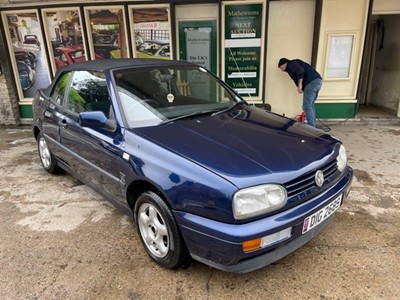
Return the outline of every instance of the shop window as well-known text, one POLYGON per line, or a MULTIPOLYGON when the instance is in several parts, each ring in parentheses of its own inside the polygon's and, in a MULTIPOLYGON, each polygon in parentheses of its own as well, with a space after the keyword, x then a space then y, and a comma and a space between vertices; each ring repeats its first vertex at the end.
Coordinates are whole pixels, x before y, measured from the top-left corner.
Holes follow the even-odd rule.
POLYGON ((85 15, 89 39, 91 57, 95 59, 121 58, 125 58, 129 57, 127 44, 124 11, 122 6, 115 7, 111 7, 107 9, 103 6, 101 7, 95 7, 85 8, 85 15))
POLYGON ((87 57, 84 45, 85 44, 83 38, 81 24, 81 17, 79 12, 79 8, 71 8, 47 9, 42 11, 48 45, 50 52, 53 75, 57 69, 73 63, 87 60, 87 57))
POLYGON ((325 71, 324 75, 324 80, 335 80, 350 79, 351 72, 352 60, 354 49, 356 34, 354 33, 329 33, 327 40, 327 54, 325 71))
POLYGON ((14 71, 19 97, 21 101, 30 102, 32 98, 36 95, 37 90, 46 88, 49 85, 50 81, 46 55, 44 50, 43 43, 38 15, 36 10, 24 10, 22 11, 14 11, 2 12, 2 18, 4 26, 12 64, 14 71))
POLYGON ((129 6, 129 12, 131 27, 131 31, 135 37, 132 41, 132 47, 134 50, 134 56, 138 58, 172 59, 170 28, 170 11, 168 5, 138 5, 136 6, 129 6))

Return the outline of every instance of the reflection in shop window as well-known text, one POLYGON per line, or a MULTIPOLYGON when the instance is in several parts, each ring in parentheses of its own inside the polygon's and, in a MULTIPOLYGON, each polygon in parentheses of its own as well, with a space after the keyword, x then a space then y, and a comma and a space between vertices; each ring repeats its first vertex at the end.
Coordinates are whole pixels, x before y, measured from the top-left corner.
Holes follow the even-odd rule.
POLYGON ((52 62, 53 70, 54 71, 59 68, 73 63, 87 60, 85 53, 84 44, 82 35, 81 20, 78 8, 62 8, 64 9, 50 10, 43 10, 43 17, 45 24, 45 28, 47 39, 49 43, 49 49, 51 49, 50 55, 53 56, 52 62), (75 59, 76 53, 80 54, 80 60, 75 59))
POLYGON ((93 8, 85 10, 86 18, 88 26, 88 31, 91 47, 92 58, 98 59, 119 58, 125 58, 129 57, 127 48, 124 15, 123 8, 113 7, 114 8, 107 9, 93 8))
POLYGON ((76 71, 73 75, 72 81, 66 101, 66 108, 70 111, 77 114, 84 111, 101 111, 108 117, 110 109, 110 100, 104 75, 104 73, 100 72, 76 71))
POLYGON ((170 59, 172 58, 170 34, 169 13, 169 7, 164 5, 165 6, 130 6, 130 16, 132 27, 132 32, 134 32, 135 36, 133 48, 135 49, 135 57, 142 58, 170 59))
POLYGON ((42 50, 43 44, 43 39, 41 35, 40 25, 36 11, 21 11, 2 13, 3 23, 8 30, 5 30, 8 45, 10 52, 18 89, 20 99, 27 98, 33 98, 38 90, 45 88, 49 85, 49 73, 45 54, 42 50))

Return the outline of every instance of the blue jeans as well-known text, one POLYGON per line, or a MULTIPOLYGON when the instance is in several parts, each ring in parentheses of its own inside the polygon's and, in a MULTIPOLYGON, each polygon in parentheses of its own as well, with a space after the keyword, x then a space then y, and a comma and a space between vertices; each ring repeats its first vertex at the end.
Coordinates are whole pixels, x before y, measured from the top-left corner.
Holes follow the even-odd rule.
POLYGON ((322 86, 322 80, 320 79, 316 79, 307 84, 303 91, 303 104, 302 106, 303 110, 306 114, 306 118, 308 125, 315 127, 316 119, 316 117, 315 102, 318 96, 318 94, 322 86))

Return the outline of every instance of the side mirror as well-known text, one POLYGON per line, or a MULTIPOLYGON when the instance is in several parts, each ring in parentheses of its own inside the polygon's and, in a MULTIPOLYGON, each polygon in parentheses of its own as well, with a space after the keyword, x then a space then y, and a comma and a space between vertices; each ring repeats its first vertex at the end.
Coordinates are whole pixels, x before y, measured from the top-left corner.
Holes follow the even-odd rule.
POLYGON ((271 111, 271 105, 267 103, 263 103, 265 104, 255 104, 256 107, 263 109, 267 111, 271 111))
POLYGON ((107 118, 102 111, 91 111, 87 112, 81 112, 79 115, 79 122, 82 127, 86 127, 94 129, 101 128, 107 129, 112 131, 116 129, 116 123, 114 120, 108 119, 107 118))

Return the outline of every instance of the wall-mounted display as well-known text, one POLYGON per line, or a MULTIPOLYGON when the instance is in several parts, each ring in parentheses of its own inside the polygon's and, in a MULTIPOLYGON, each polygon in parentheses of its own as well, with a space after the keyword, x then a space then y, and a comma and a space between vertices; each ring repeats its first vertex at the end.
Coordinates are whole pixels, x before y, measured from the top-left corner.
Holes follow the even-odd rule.
POLYGON ((3 23, 8 30, 5 30, 8 45, 11 56, 11 61, 13 66, 16 79, 19 96, 21 101, 27 98, 33 98, 38 90, 47 87, 50 81, 45 51, 43 49, 43 38, 41 33, 38 15, 35 9, 30 11, 21 11, 15 12, 11 11, 2 13, 2 17, 3 23))
POLYGON ((134 52, 134 56, 140 58, 171 59, 172 57, 171 47, 169 15, 169 5, 159 5, 151 6, 145 5, 147 6, 130 6, 131 33, 135 36, 132 40, 134 52))
POLYGON ((85 8, 85 13, 89 39, 89 43, 91 47, 90 51, 92 59, 124 58, 128 58, 129 54, 126 40, 125 14, 122 6, 106 8, 105 10, 103 5, 102 7, 95 7, 85 8))
POLYGON ((56 69, 70 64, 87 60, 87 56, 82 33, 81 23, 81 17, 79 12, 79 8, 64 8, 60 9, 51 9, 42 11, 48 45, 50 52, 53 74, 55 74, 56 69))
POLYGON ((246 4, 240 3, 232 3, 224 5, 224 75, 225 81, 241 95, 245 97, 249 97, 261 98, 261 84, 262 64, 261 60, 262 54, 262 50, 261 43, 263 35, 263 3, 246 4))
POLYGON ((327 40, 328 42, 327 60, 325 74, 325 79, 349 79, 351 72, 351 67, 354 43, 356 37, 354 33, 346 34, 334 33, 330 33, 327 40))

